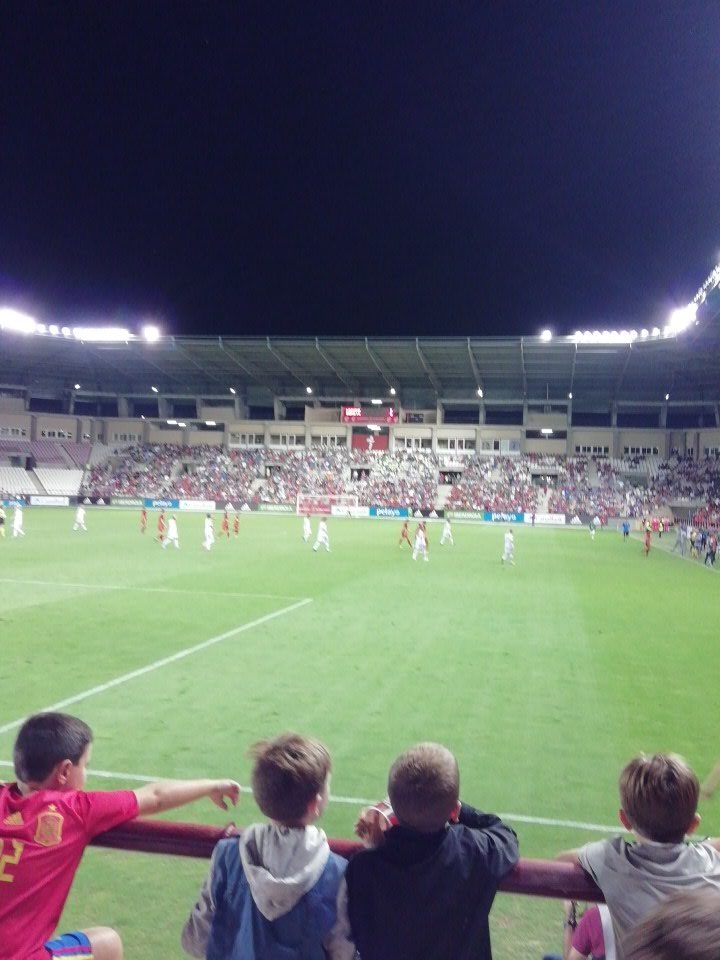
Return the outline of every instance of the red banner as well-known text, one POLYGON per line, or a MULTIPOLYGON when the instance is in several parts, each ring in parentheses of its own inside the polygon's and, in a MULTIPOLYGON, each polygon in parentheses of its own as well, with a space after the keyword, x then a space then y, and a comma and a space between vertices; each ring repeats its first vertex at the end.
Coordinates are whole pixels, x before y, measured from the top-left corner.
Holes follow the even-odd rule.
POLYGON ((376 433, 357 433, 353 432, 352 441, 352 448, 371 451, 378 450, 387 450, 389 446, 389 438, 388 434, 376 433))
POLYGON ((341 409, 341 422, 348 423, 365 424, 376 423, 393 424, 398 422, 399 420, 397 411, 392 407, 375 406, 368 408, 356 406, 343 406, 341 409))

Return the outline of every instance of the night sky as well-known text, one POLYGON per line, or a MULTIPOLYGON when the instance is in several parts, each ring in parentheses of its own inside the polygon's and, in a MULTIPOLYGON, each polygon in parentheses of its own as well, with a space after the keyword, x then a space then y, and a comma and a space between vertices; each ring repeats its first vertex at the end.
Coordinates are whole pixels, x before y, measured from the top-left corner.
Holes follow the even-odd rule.
POLYGON ((328 3, 36 2, 9 0, 0 12, 0 301, 35 311, 40 319, 140 320, 155 317, 168 333, 457 335, 534 334, 544 325, 566 333, 580 327, 650 324, 689 300, 720 257, 720 21, 717 3, 709 0, 523 0, 328 3))

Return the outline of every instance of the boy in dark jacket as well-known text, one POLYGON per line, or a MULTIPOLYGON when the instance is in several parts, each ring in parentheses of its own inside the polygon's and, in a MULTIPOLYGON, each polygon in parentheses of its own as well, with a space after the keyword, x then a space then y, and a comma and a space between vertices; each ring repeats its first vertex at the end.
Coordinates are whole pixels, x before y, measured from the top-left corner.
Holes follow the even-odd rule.
POLYGON ((459 801, 459 774, 457 761, 451 752, 439 744, 425 743, 411 748, 397 759, 389 771, 388 794, 397 823, 382 833, 378 827, 379 819, 361 815, 357 833, 375 846, 360 853, 349 863, 338 899, 338 932, 343 934, 331 945, 332 960, 346 960, 356 950, 364 960, 491 960, 488 917, 500 879, 506 875, 519 859, 516 834, 496 816, 483 813, 459 801))

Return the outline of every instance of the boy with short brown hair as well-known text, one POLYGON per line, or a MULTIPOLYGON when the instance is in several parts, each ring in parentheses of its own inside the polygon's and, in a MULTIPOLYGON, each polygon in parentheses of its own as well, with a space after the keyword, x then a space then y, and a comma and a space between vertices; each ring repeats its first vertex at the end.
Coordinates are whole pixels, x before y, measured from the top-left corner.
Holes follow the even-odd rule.
POLYGON ((332 941, 338 888, 346 865, 344 860, 331 852, 324 832, 313 825, 325 810, 328 801, 331 761, 328 751, 319 741, 290 732, 260 743, 251 747, 253 792, 259 808, 272 822, 251 825, 238 837, 221 840, 216 847, 199 898, 182 932, 182 946, 191 956, 216 960, 260 960, 281 955, 288 960, 323 960, 332 941))
POLYGON ((579 850, 562 854, 559 858, 577 862, 595 881, 603 892, 610 911, 616 936, 616 949, 619 960, 624 957, 624 944, 630 930, 666 898, 677 891, 703 887, 720 888, 720 839, 711 839, 696 843, 685 843, 685 837, 695 831, 700 821, 697 811, 699 784, 697 777, 682 757, 674 754, 656 754, 652 756, 640 755, 632 759, 621 772, 619 783, 621 806, 618 817, 625 828, 634 835, 636 843, 629 843, 620 837, 587 844, 579 850))
POLYGON ((499 882, 514 866, 519 857, 516 834, 496 816, 482 813, 459 800, 459 772, 456 758, 446 747, 435 743, 422 743, 406 751, 392 764, 387 788, 392 809, 392 826, 383 833, 376 832, 364 811, 358 824, 358 834, 375 846, 356 855, 350 862, 339 895, 338 937, 331 950, 333 960, 352 958, 355 948, 363 960, 415 960, 420 957, 460 960, 491 960, 488 917, 499 882))

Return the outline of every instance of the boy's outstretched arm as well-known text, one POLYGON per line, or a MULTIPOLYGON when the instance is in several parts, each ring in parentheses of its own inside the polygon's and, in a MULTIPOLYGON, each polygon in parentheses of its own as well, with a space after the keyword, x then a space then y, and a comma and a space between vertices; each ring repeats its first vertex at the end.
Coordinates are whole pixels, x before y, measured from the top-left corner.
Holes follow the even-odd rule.
POLYGON ((135 791, 139 815, 152 815, 177 808, 208 796, 220 809, 227 809, 226 798, 234 806, 238 802, 241 788, 234 780, 199 780, 189 781, 179 780, 177 781, 165 781, 145 786, 135 791))

